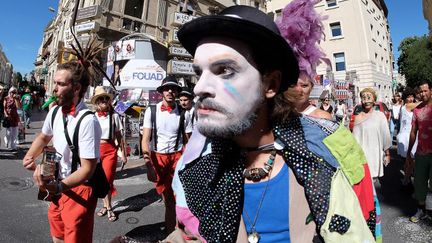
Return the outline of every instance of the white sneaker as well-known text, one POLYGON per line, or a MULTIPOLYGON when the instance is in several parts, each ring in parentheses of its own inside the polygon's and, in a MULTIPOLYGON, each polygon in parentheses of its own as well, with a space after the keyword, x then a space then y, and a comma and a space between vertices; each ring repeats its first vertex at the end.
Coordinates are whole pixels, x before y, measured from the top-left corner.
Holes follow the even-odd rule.
POLYGON ((409 220, 414 223, 416 223, 423 219, 425 219, 427 216, 423 210, 422 209, 418 209, 415 215, 411 216, 409 220))

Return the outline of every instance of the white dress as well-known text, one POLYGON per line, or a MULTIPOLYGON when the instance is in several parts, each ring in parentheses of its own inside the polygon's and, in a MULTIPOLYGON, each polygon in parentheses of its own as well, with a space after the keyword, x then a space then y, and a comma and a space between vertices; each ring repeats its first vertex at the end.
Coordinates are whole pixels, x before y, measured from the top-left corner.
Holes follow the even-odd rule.
POLYGON ((385 155, 384 151, 390 148, 391 144, 390 133, 389 128, 386 117, 382 112, 373 110, 371 114, 366 118, 360 121, 359 122, 356 118, 353 130, 353 134, 357 141, 363 149, 365 154, 372 177, 381 177, 384 175, 383 160, 385 155))
MULTIPOLYGON (((397 153, 401 156, 405 158, 406 158, 409 143, 409 139, 412 125, 412 122, 413 112, 406 109, 406 105, 405 105, 401 108, 400 115, 400 130, 396 138, 397 138, 397 153)), ((417 138, 416 141, 412 149, 411 154, 411 155, 415 154, 416 149, 417 145, 417 138)))

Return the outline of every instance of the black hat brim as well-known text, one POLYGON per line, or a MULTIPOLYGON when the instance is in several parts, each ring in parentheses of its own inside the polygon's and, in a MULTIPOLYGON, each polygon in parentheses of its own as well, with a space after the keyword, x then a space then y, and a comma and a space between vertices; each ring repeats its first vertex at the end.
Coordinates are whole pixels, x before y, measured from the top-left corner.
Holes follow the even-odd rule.
POLYGON ((181 86, 177 83, 175 82, 171 82, 169 81, 165 83, 158 87, 157 86, 157 90, 159 93, 163 93, 162 92, 163 87, 167 86, 171 86, 176 87, 178 92, 181 92, 182 90, 181 86))
POLYGON ((270 57, 271 59, 282 73, 283 82, 281 84, 280 91, 285 91, 289 85, 296 83, 299 75, 299 71, 298 62, 291 48, 284 38, 259 24, 244 19, 228 16, 216 15, 214 16, 204 16, 191 21, 182 26, 177 35, 182 45, 190 54, 195 55, 196 48, 203 39, 214 36, 223 36, 239 40, 244 42, 250 46, 254 52, 257 52, 259 57, 270 57))

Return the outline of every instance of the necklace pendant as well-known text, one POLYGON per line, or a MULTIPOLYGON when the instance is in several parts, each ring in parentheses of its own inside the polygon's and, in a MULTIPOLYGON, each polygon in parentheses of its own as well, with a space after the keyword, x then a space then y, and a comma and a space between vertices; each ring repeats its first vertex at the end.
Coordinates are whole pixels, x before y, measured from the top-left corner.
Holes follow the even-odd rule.
POLYGON ((258 243, 260 239, 260 235, 255 231, 254 231, 250 233, 249 233, 247 238, 249 243, 258 243))

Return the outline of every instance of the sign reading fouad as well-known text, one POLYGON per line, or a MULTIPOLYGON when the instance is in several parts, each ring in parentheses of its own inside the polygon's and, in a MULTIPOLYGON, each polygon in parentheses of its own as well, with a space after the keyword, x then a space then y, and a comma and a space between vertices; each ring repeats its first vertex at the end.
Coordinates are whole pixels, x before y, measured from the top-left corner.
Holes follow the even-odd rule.
POLYGON ((195 73, 193 69, 192 64, 191 62, 179 61, 173 60, 169 60, 168 65, 168 73, 173 74, 192 75, 196 74, 195 73))
POLYGON ((121 85, 123 87, 137 87, 151 89, 156 89, 161 83, 162 79, 166 76, 166 72, 158 63, 153 60, 137 59, 132 59, 127 62, 120 73, 121 85))

